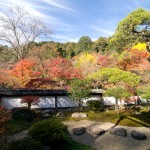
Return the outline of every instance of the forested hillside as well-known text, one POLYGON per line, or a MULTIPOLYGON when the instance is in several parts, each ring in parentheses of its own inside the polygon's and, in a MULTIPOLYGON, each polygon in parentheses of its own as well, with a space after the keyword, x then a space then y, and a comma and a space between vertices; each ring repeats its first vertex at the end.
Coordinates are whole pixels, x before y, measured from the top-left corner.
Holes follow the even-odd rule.
MULTIPOLYGON (((84 36, 80 38, 77 42, 70 42, 62 43, 51 41, 47 41, 35 42, 33 36, 33 39, 28 39, 24 44, 18 42, 16 45, 18 35, 16 35, 16 42, 15 39, 8 45, 0 45, 0 66, 1 64, 0 73, 1 71, 0 78, 1 88, 35 88, 54 89, 63 88, 68 89, 71 81, 76 78, 81 79, 87 79, 93 75, 91 85, 102 86, 100 87, 106 86, 101 78, 98 81, 95 77, 95 74, 100 71, 104 69, 108 71, 110 68, 119 69, 114 71, 115 74, 117 72, 123 74, 119 71, 129 72, 139 77, 140 81, 139 82, 138 87, 142 87, 149 84, 150 63, 149 60, 150 55, 149 50, 149 38, 150 32, 149 28, 150 22, 150 12, 146 10, 140 8, 130 13, 127 17, 120 21, 116 30, 112 37, 100 37, 94 41, 88 36, 84 36)), ((3 39, 4 35, 1 34, 0 38, 3 39)), ((39 31, 39 30, 32 32, 32 34, 39 31)), ((43 27, 39 29, 43 29, 43 27)), ((130 84, 132 85, 132 81, 130 84)))

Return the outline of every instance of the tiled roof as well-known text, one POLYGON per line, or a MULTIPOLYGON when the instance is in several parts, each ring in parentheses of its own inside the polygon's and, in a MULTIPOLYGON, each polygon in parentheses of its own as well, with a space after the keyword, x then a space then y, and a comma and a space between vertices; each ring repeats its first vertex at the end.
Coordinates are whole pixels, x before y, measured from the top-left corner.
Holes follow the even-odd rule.
MULTIPOLYGON (((53 90, 49 90, 35 89, 0 89, 0 96, 18 96, 31 95, 46 96, 67 96, 68 94, 67 90, 56 90, 58 89, 53 90)), ((104 93, 104 91, 100 89, 99 90, 95 89, 92 89, 91 92, 91 94, 98 95, 104 93)))
POLYGON ((35 95, 45 96, 47 95, 52 96, 59 95, 57 96, 61 95, 59 96, 65 96, 67 95, 67 91, 65 90, 44 90, 34 89, 36 90, 30 89, 14 89, 16 90, 12 89, 0 89, 0 96, 15 96, 30 95, 35 95))

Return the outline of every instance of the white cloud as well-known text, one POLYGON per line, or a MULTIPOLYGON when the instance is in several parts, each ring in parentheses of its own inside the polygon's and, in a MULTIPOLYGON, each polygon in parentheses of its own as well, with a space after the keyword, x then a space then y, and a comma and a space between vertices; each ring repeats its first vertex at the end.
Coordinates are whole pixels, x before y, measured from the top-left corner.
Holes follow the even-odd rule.
POLYGON ((35 7, 38 8, 39 8, 41 7, 37 5, 32 3, 28 3, 27 1, 23 0, 19 1, 21 0, 5 0, 5 4, 4 2, 0 2, 0 4, 3 9, 8 10, 10 8, 17 7, 21 7, 25 9, 28 13, 33 15, 34 16, 42 18, 45 18, 45 15, 39 11, 36 10, 35 7))
POLYGON ((9 2, 5 1, 7 2, 2 1, 4 2, 0 1, 1 8, 2 7, 12 7, 12 6, 9 2))
MULTIPOLYGON (((49 10, 49 7, 51 11, 51 7, 46 6, 38 4, 39 3, 31 3, 26 1, 28 0, 5 0, 5 3, 0 1, 1 8, 2 7, 6 9, 4 10, 8 10, 8 8, 19 6, 20 7, 24 7, 25 10, 30 14, 35 17, 40 19, 43 22, 50 28, 57 30, 62 31, 72 30, 73 28, 73 26, 64 22, 58 18, 50 15, 51 14, 43 13, 41 9, 49 10)), ((55 7, 67 10, 72 10, 65 2, 61 0, 62 1, 56 0, 43 0, 43 1, 48 3, 55 7)), ((0 11, 0 14, 4 14, 4 11, 0 11)), ((55 10, 56 12, 56 9, 55 10)))
POLYGON ((53 40, 54 37, 57 41, 66 42, 77 42, 79 39, 71 37, 67 35, 64 36, 64 35, 63 35, 56 34, 51 36, 53 40))
POLYGON ((0 16, 3 17, 7 16, 2 12, 0 12, 0 16))
POLYGON ((74 11, 73 7, 72 9, 71 6, 68 6, 70 5, 62 0, 42 0, 49 5, 53 6, 53 7, 65 10, 74 11))
POLYGON ((103 33, 110 36, 115 32, 108 30, 101 28, 100 28, 96 26, 88 26, 91 28, 95 30, 101 32, 99 33, 103 33))

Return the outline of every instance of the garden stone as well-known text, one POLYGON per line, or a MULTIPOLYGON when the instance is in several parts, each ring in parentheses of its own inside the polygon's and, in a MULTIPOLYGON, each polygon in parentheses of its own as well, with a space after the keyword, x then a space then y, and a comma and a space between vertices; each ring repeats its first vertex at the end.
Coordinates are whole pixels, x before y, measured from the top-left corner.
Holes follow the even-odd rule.
POLYGON ((49 114, 42 114, 41 117, 41 118, 45 119, 43 118, 50 118, 52 116, 49 114))
POLYGON ((86 132, 86 128, 84 127, 80 127, 78 128, 74 128, 72 129, 73 133, 73 134, 77 135, 81 135, 85 133, 86 132))
POLYGON ((58 112, 56 115, 56 117, 65 117, 65 116, 64 112, 58 112))
POLYGON ((109 109, 106 108, 105 111, 108 112, 109 112, 109 109))
POLYGON ((45 119, 48 118, 52 117, 52 114, 50 110, 44 110, 46 111, 42 111, 41 116, 41 118, 45 119))
POLYGON ((105 133, 105 130, 97 126, 98 127, 93 127, 89 129, 89 131, 92 135, 96 135, 97 136, 101 135, 105 133))
POLYGON ((44 150, 52 150, 52 148, 48 146, 46 146, 45 145, 44 150))
POLYGON ((134 130, 132 131, 131 132, 131 137, 138 140, 143 140, 147 139, 146 135, 138 131, 134 130))
POLYGON ((115 135, 119 136, 123 136, 123 137, 127 136, 127 132, 126 129, 125 129, 121 127, 119 128, 113 128, 109 129, 109 133, 115 135))
POLYGON ((87 116, 87 114, 85 113, 76 113, 78 112, 74 113, 71 115, 73 118, 86 118, 87 116))

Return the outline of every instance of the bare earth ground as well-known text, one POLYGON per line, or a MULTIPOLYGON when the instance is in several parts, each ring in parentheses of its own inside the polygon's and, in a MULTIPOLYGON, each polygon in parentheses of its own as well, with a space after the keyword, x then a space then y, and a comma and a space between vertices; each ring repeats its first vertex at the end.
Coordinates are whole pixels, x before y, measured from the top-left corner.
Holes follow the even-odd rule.
POLYGON ((118 126, 118 125, 115 127, 122 127, 126 129, 127 131, 127 136, 125 137, 113 135, 108 132, 100 136, 96 137, 90 134, 89 130, 91 127, 95 127, 100 126, 102 129, 107 130, 115 125, 113 123, 105 122, 99 122, 84 120, 80 120, 82 121, 74 122, 64 122, 68 127, 70 133, 73 139, 78 142, 88 145, 98 150, 150 150, 150 128, 142 127, 136 127, 118 126), (147 136, 147 139, 145 140, 137 140, 132 138, 131 136, 131 132, 132 130, 136 130, 143 133, 147 136), (74 135, 72 132, 72 128, 76 128, 79 127, 85 127, 86 129, 86 133, 82 135, 74 135))

